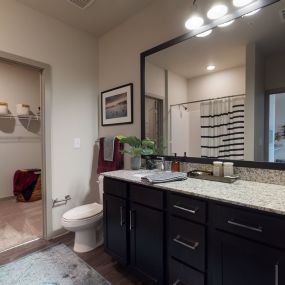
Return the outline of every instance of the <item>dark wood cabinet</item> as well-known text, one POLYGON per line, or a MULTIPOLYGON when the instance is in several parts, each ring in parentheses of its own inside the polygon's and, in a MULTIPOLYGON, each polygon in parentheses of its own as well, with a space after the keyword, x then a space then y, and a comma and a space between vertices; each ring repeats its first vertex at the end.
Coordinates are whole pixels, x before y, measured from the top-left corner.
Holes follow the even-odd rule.
POLYGON ((121 262, 123 264, 127 264, 128 260, 128 247, 127 217, 126 213, 127 209, 127 205, 126 200, 108 194, 104 194, 104 235, 105 251, 121 262))
POLYGON ((130 263, 132 268, 139 274, 143 281, 149 284, 163 284, 163 242, 164 238, 163 227, 163 212, 158 210, 143 206, 136 203, 130 203, 130 263))
POLYGON ((285 274, 284 252, 246 239, 238 237, 222 232, 217 231, 215 237, 216 241, 215 248, 215 256, 213 266, 215 266, 214 275, 214 285, 281 285, 285 284, 284 274, 285 274))
POLYGON ((162 191, 157 188, 109 178, 104 178, 104 218, 105 250, 121 263, 125 265, 140 277, 144 284, 171 285, 285 285, 285 220, 283 216, 238 206, 218 202, 208 199, 202 199, 188 195, 167 191, 162 191))
POLYGON ((172 258, 170 259, 169 268, 169 280, 168 284, 171 285, 204 285, 205 281, 204 274, 203 274, 184 264, 172 258))
POLYGON ((160 285, 164 284, 164 215, 162 210, 163 202, 163 196, 161 192, 148 187, 143 187, 139 185, 129 185, 124 182, 118 181, 118 187, 115 179, 104 179, 104 225, 105 251, 111 255, 121 263, 127 266, 143 280, 145 284, 155 284, 160 285), (128 187, 132 191, 132 195, 128 194, 128 187))

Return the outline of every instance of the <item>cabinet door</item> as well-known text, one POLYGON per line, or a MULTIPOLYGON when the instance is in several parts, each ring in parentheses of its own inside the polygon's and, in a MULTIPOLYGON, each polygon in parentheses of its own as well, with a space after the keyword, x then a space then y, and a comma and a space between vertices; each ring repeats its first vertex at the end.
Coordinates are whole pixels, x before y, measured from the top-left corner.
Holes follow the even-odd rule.
POLYGON ((285 284, 284 273, 285 270, 284 255, 283 251, 276 250, 267 246, 241 238, 236 237, 225 233, 217 232, 216 239, 215 253, 216 259, 213 265, 215 268, 215 272, 214 285, 278 285, 285 284))
POLYGON ((146 284, 163 284, 163 247, 164 243, 163 228, 163 212, 133 203, 130 205, 130 213, 129 223, 130 228, 131 260, 131 266, 146 284))
POLYGON ((127 264, 127 246, 128 238, 127 234, 126 205, 126 200, 122 199, 109 195, 104 194, 104 233, 105 247, 105 251, 111 255, 123 264, 127 264))

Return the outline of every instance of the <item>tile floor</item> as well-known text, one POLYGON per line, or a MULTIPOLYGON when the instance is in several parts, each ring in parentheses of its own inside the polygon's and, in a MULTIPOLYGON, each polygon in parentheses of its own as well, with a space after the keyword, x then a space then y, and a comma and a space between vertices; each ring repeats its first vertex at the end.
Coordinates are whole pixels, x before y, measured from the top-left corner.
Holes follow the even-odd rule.
POLYGON ((0 200, 0 252, 7 249, 20 244, 34 239, 42 236, 42 201, 28 202, 18 202, 13 198, 5 200, 0 200))

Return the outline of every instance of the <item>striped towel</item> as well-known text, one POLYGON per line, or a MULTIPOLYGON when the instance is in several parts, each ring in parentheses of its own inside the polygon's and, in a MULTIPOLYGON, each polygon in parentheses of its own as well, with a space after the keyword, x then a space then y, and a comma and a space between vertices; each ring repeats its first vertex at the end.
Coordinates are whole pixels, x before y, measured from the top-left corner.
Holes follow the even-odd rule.
POLYGON ((179 181, 187 179, 187 175, 186 173, 178 172, 159 172, 159 173, 147 175, 142 177, 141 180, 144 182, 153 184, 160 183, 164 183, 168 182, 179 181))

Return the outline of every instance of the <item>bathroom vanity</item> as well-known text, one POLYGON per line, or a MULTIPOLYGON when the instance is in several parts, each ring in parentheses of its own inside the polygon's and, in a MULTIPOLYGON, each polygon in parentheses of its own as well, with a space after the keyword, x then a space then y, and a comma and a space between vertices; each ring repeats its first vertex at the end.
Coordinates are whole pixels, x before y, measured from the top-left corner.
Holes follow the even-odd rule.
POLYGON ((105 251, 131 270, 146 284, 201 285, 285 285, 285 186, 281 186, 240 180, 230 185, 217 182, 188 179, 184 181, 152 185, 146 185, 141 182, 140 176, 145 171, 133 171, 121 170, 104 174, 104 219, 105 251))

